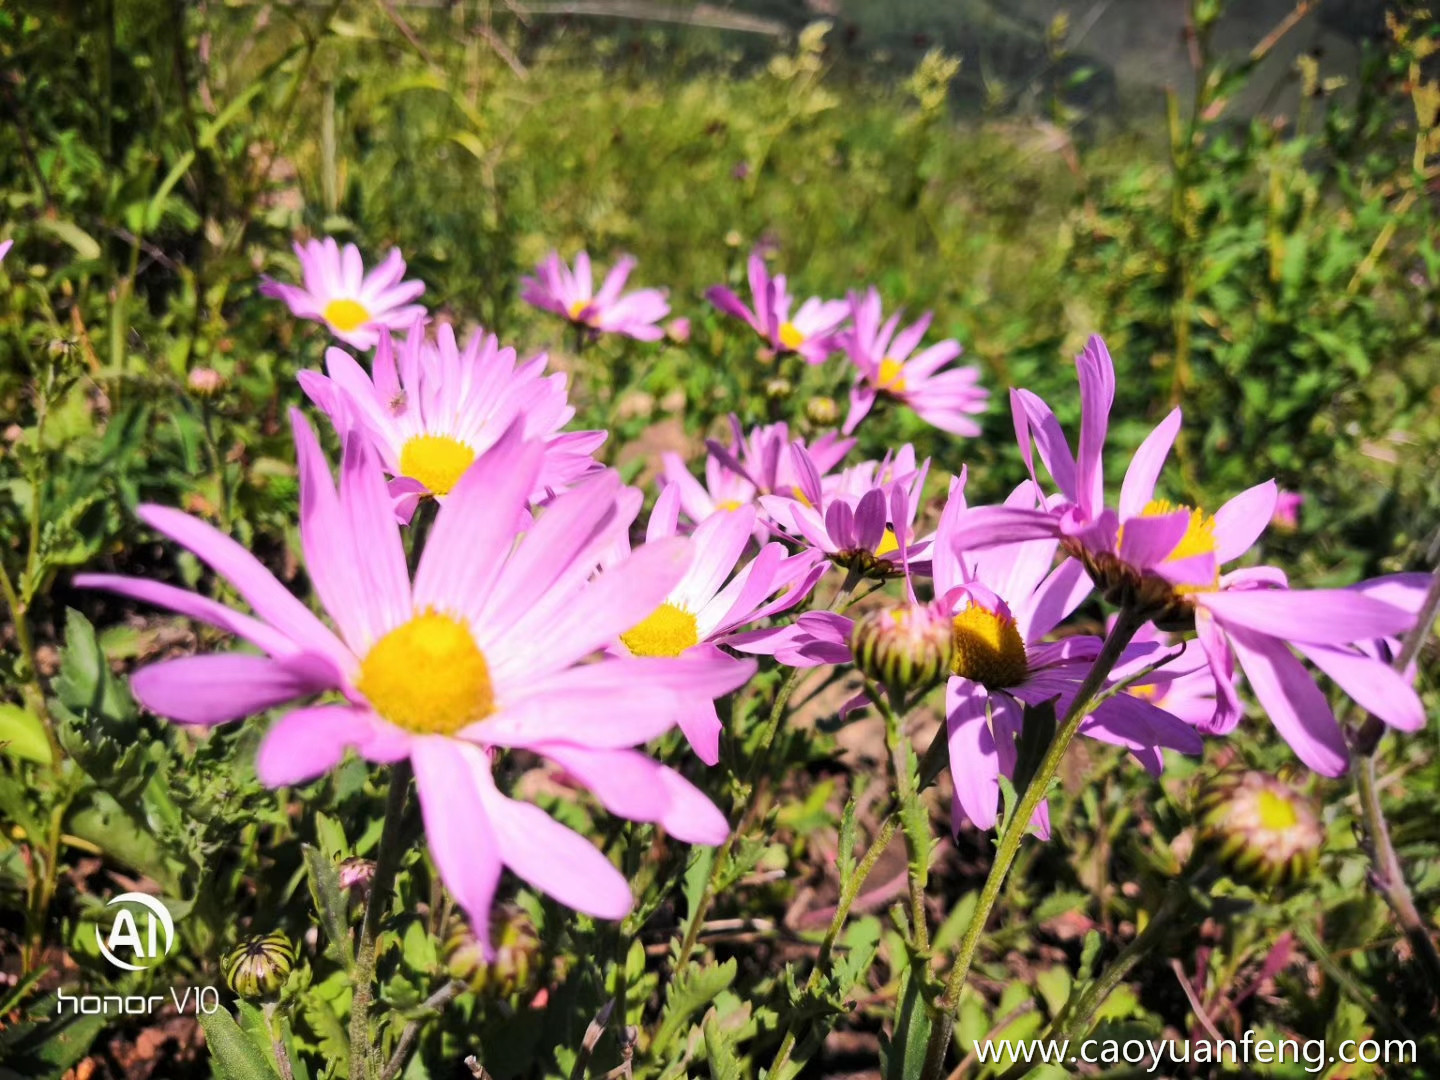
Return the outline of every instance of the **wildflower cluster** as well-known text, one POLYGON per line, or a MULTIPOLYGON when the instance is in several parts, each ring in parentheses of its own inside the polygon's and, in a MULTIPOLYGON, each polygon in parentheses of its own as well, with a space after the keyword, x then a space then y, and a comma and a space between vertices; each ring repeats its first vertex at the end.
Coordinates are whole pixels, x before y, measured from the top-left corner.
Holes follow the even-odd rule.
MULTIPOLYGON (((702 464, 667 454, 647 521, 639 521, 647 496, 597 460, 606 431, 573 431, 566 377, 478 329, 462 344, 451 327, 427 316, 397 251, 367 276, 355 248, 328 240, 298 247, 304 285, 265 284, 300 317, 320 320, 341 343, 299 381, 343 447, 337 481, 309 418, 294 410, 301 548, 325 622, 227 534, 173 508, 142 506, 142 520, 211 567, 249 607, 249 614, 158 581, 87 573, 76 582, 168 608, 238 637, 248 649, 158 662, 133 675, 135 695, 153 712, 188 725, 216 725, 285 706, 258 748, 257 773, 268 786, 303 784, 336 767, 350 750, 376 764, 410 763, 435 867, 470 921, 476 965, 496 963, 491 914, 504 868, 567 906, 609 920, 632 907, 631 883, 591 842, 496 784, 499 760, 548 761, 617 817, 656 824, 683 842, 722 844, 732 825, 701 790, 644 748, 676 726, 704 765, 721 760, 723 699, 751 681, 760 655, 793 669, 853 664, 863 678, 848 706, 901 710, 943 683, 943 743, 953 790, 952 827, 1000 825, 1003 788, 1031 779, 1023 826, 1051 835, 1046 786, 1074 733, 1122 748, 1152 774, 1166 768, 1165 750, 1194 756, 1244 718, 1243 684, 1306 766, 1332 777, 1346 769, 1350 754, 1317 673, 1399 730, 1420 728, 1424 712, 1409 679, 1387 663, 1421 609, 1425 578, 1398 574, 1339 589, 1293 589, 1281 570, 1245 561, 1264 529, 1287 512, 1272 481, 1262 481, 1211 512, 1157 498, 1157 483, 1182 421, 1178 408, 1160 422, 1127 464, 1117 498, 1106 493, 1106 438, 1117 375, 1103 341, 1093 337, 1077 360, 1082 421, 1074 450, 1048 404, 1023 388, 1010 392, 1019 453, 1031 475, 1001 505, 970 505, 963 468, 931 502, 931 465, 907 445, 847 466, 854 431, 882 398, 903 404, 942 432, 973 437, 987 396, 953 340, 922 346, 931 316, 902 327, 873 290, 795 305, 785 278, 751 255, 749 304, 721 286, 707 294, 717 309, 742 319, 769 349, 817 364, 843 352, 855 369, 850 411, 840 431, 801 440, 783 422, 747 430, 732 416, 729 441, 711 440, 702 464), (1018 775, 1022 741, 1042 710, 1058 719, 1049 774, 1018 775), (1107 634, 1090 633, 1074 616, 1097 597, 1119 609, 1107 634), (862 581, 903 595, 847 614, 862 581)), ((524 299, 588 333, 655 341, 671 308, 661 290, 624 291, 635 260, 621 259, 596 291, 585 253, 570 268, 553 254, 524 283, 524 299)), ((1206 801, 1207 829, 1236 828, 1233 787, 1206 801)), ((1245 788, 1263 823, 1275 796, 1245 788)))

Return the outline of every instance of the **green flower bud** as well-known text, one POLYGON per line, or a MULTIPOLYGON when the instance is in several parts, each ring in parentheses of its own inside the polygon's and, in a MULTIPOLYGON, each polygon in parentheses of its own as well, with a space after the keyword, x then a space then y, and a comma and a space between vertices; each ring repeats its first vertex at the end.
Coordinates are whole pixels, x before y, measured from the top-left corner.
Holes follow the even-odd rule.
POLYGON ((224 959, 223 970, 227 982, 237 995, 246 999, 266 999, 275 997, 287 979, 295 961, 294 948, 286 936, 277 931, 268 934, 252 937, 236 946, 224 959))
POLYGON ((839 407, 833 398, 826 396, 811 397, 805 404, 805 415, 810 422, 821 427, 828 427, 833 426, 839 421, 839 407))
POLYGON ((1197 798, 1195 810, 1201 849, 1212 854, 1234 880, 1260 888, 1275 888, 1301 880, 1313 870, 1326 835, 1313 802, 1286 782, 1260 771, 1224 772, 1209 782, 1197 798))
POLYGON ((886 687, 899 698, 929 689, 949 673, 953 647, 950 619, 934 604, 905 604, 871 610, 854 623, 849 642, 856 666, 866 676, 886 687))
POLYGON ((782 377, 776 377, 767 380, 764 386, 764 391, 767 397, 773 400, 783 400, 789 397, 793 390, 793 385, 789 379, 782 377))
POLYGON ((539 938, 528 916, 521 910, 512 906, 496 906, 491 917, 491 940, 494 956, 487 962, 479 941, 464 922, 457 920, 445 943, 446 965, 452 977, 466 983, 472 991, 497 997, 507 997, 529 986, 533 967, 540 948, 539 938))

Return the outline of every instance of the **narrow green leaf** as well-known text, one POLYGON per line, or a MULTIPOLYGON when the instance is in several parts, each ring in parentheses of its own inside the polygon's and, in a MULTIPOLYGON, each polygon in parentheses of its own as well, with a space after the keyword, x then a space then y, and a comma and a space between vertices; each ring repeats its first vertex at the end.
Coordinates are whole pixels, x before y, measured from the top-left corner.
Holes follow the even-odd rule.
POLYGON ((44 731, 43 722, 30 710, 14 704, 0 703, 0 752, 21 759, 44 765, 50 764, 52 760, 51 748, 44 731))

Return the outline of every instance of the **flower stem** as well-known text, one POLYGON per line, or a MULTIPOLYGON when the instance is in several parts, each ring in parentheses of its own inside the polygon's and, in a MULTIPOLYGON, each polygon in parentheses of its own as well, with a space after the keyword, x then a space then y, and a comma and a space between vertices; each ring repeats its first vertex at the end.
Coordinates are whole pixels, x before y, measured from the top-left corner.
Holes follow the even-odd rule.
POLYGON ((402 853, 402 830, 411 774, 409 762, 401 762, 392 767, 384 820, 378 847, 376 865, 363 918, 352 979, 353 993, 349 1026, 351 1080, 370 1080, 376 1073, 378 1060, 372 1052, 369 1019, 369 1012, 376 966, 379 923, 389 905, 395 876, 402 853))
POLYGON ((907 875, 911 907, 912 943, 917 955, 923 956, 929 953, 928 920, 924 899, 928 876, 928 865, 930 849, 929 817, 920 801, 913 765, 914 755, 905 739, 902 720, 883 689, 867 680, 870 697, 884 717, 886 730, 886 741, 907 851, 907 875))
POLYGON ((944 992, 936 1004, 922 1075, 923 1080, 939 1080, 943 1078, 946 1054, 952 1033, 955 1012, 983 933, 1036 809, 1043 800, 1067 750, 1094 699, 1133 636, 1146 621, 1144 613, 1123 607, 1099 654, 1085 678, 1026 790, 1010 815, 1000 836, 992 865, 950 971, 944 992))
MULTIPOLYGON (((836 909, 822 941, 816 960, 805 985, 806 993, 818 989, 824 971, 828 968, 830 957, 852 907, 875 864, 891 842, 899 824, 898 817, 892 813, 883 823, 837 900, 836 909)), ((787 1029, 773 1063, 766 1075, 774 1080, 781 1080, 797 1041, 797 1027, 792 1023, 787 1029)))
MULTIPOLYGON (((761 766, 768 766, 772 746, 787 705, 806 669, 793 668, 777 692, 759 740, 740 786, 737 803, 743 809, 740 818, 717 853, 705 885, 680 946, 675 965, 677 971, 685 965, 696 944, 704 917, 714 899, 720 877, 724 871, 737 838, 744 829, 753 809, 752 800, 761 766)), ((827 609, 833 611, 841 610, 858 584, 861 576, 851 569, 827 609)))
MULTIPOLYGON (((1382 720, 1371 713, 1353 735, 1351 771, 1359 802, 1365 837, 1364 845, 1371 862, 1370 880, 1392 911, 1423 967, 1427 970, 1431 987, 1440 987, 1440 954, 1429 927, 1417 908, 1405 877, 1404 868, 1394 847, 1376 783, 1375 755, 1386 728, 1382 720)), ((1440 613, 1440 565, 1437 565, 1416 623, 1406 636, 1392 666, 1403 675, 1418 655, 1440 613)), ((1440 538, 1431 551, 1432 557, 1440 553, 1440 538)))

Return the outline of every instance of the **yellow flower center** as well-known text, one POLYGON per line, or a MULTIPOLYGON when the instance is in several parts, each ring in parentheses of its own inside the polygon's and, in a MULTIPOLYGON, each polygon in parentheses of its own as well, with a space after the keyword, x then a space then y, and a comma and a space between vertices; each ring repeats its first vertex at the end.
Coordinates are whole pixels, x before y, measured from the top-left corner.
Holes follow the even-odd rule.
POLYGON ((735 511, 741 508, 743 504, 737 500, 727 500, 716 505, 717 509, 723 511, 735 511))
POLYGON ((408 440, 400 450, 400 473, 422 483, 430 493, 437 495, 447 495, 475 460, 475 453, 468 445, 448 436, 434 435, 419 435, 408 440))
POLYGON ((779 327, 778 336, 783 348, 794 350, 805 342, 806 337, 793 323, 786 321, 779 327))
POLYGON ((972 680, 992 689, 1001 689, 1016 686, 1024 681, 1028 673, 1026 648, 1013 619, 972 604, 953 618, 953 655, 951 669, 955 675, 972 680))
POLYGON ((1133 684, 1125 688, 1125 692, 1131 696, 1141 700, 1156 704, 1163 700, 1164 696, 1158 684, 1133 684))
POLYGON ((416 733, 451 735, 495 712, 494 694, 487 661, 466 625, 451 616, 433 611, 424 611, 380 638, 364 657, 355 686, 381 716, 397 726, 416 733))
POLYGON ((1299 816, 1294 805, 1288 800, 1273 791, 1261 790, 1257 797, 1257 808, 1260 824, 1264 829, 1278 832, 1294 828, 1299 822, 1299 816))
POLYGON ((695 615, 667 601, 630 630, 621 635, 621 641, 633 655, 651 657, 676 657, 698 644, 698 627, 695 615))
POLYGON ((881 539, 875 550, 875 556, 883 557, 899 550, 898 540, 893 527, 887 526, 881 539))
POLYGON ((371 321, 372 315, 363 305, 352 299, 335 299, 328 303, 322 313, 323 318, 334 328, 342 332, 350 332, 371 321))
POLYGON ((903 393, 907 387, 903 376, 904 364, 890 357, 886 357, 882 360, 876 379, 876 384, 880 389, 889 391, 896 394, 903 393))
POLYGON ((591 301, 587 300, 576 300, 569 305, 568 310, 568 315, 571 320, 577 322, 582 321, 580 317, 582 312, 590 305, 591 301))

